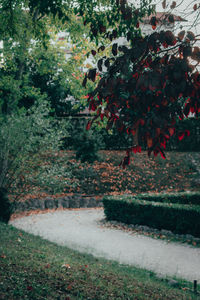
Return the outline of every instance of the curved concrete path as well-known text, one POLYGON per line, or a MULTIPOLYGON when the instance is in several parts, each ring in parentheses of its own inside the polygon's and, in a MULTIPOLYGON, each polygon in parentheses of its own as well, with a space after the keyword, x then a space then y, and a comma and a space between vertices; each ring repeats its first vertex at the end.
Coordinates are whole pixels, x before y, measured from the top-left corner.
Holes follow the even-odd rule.
POLYGON ((128 264, 154 271, 159 274, 173 276, 191 281, 196 280, 200 281, 200 249, 182 245, 177 243, 168 243, 161 240, 157 240, 144 236, 138 234, 134 235, 120 230, 105 228, 101 227, 98 223, 105 216, 102 209, 89 209, 85 210, 66 210, 49 213, 28 216, 13 220, 10 224, 25 231, 42 237, 58 244, 63 245, 82 252, 86 252, 98 257, 102 257, 120 262, 124 264, 128 264))

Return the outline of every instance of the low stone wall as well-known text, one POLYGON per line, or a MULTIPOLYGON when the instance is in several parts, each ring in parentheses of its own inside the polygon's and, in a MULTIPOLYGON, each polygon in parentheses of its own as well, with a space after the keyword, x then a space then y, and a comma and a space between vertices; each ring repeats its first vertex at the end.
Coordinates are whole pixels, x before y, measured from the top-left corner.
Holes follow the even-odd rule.
POLYGON ((24 202, 17 202, 15 205, 15 212, 22 212, 32 210, 43 210, 47 209, 66 208, 82 208, 103 207, 103 204, 101 199, 95 197, 78 195, 75 194, 71 196, 67 196, 56 198, 47 197, 43 199, 30 199, 24 202))

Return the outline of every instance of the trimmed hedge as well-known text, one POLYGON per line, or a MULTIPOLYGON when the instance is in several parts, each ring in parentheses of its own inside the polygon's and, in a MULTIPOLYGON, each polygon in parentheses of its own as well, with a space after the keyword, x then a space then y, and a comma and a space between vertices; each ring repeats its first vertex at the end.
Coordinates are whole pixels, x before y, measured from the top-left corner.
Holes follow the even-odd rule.
POLYGON ((172 193, 148 194, 140 194, 136 197, 142 200, 152 201, 156 202, 169 203, 189 204, 196 205, 200 205, 200 192, 180 192, 176 193, 172 193))
POLYGON ((139 200, 135 198, 111 197, 104 197, 103 200, 104 210, 107 220, 113 220, 129 224, 147 225, 147 226, 159 229, 159 230, 164 229, 169 230, 175 233, 182 234, 191 234, 197 237, 200 237, 200 206, 195 206, 166 203, 154 202, 147 201, 143 200, 139 200))

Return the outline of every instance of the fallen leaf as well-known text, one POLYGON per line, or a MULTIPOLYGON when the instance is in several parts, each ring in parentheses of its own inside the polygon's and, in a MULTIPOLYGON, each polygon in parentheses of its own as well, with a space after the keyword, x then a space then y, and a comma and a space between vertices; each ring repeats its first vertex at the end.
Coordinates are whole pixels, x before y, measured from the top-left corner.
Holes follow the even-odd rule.
POLYGON ((68 264, 64 264, 60 267, 66 267, 64 268, 70 269, 72 267, 68 264))

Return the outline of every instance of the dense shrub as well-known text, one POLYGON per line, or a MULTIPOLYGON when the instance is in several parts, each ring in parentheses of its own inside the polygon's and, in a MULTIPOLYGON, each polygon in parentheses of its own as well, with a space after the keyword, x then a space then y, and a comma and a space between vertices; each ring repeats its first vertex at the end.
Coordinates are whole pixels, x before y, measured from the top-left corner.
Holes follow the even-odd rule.
POLYGON ((161 229, 171 230, 175 233, 184 234, 191 234, 195 236, 200 237, 200 206, 195 206, 166 203, 154 202, 140 200, 133 198, 126 199, 122 197, 106 197, 103 199, 104 211, 107 219, 119 221, 127 224, 131 224, 146 225, 154 228, 161 229))
POLYGON ((77 160, 78 159, 82 161, 80 162, 89 162, 91 163, 99 159, 98 152, 98 150, 103 149, 105 146, 103 142, 103 139, 101 135, 98 131, 93 128, 92 128, 88 131, 86 128, 87 120, 83 119, 75 119, 71 118, 69 123, 71 123, 68 129, 68 135, 63 141, 63 149, 69 149, 71 148, 75 150, 77 160))
POLYGON ((148 194, 143 194, 137 195, 137 198, 143 200, 166 203, 172 203, 187 204, 200 205, 200 192, 180 192, 176 193, 172 193, 148 194))
MULTIPOLYGON (((10 115, 4 116, 0 119, 0 188, 6 188, 9 192, 11 194, 18 192, 21 194, 20 190, 25 192, 24 188, 30 186, 30 179, 33 186, 37 181, 42 183, 45 178, 45 184, 47 187, 47 179, 49 184, 54 186, 61 182, 60 179, 62 169, 58 167, 55 168, 54 160, 51 164, 43 166, 42 156, 45 154, 55 153, 59 148, 63 134, 63 127, 62 122, 49 117, 50 106, 43 98, 41 101, 35 104, 32 108, 27 111, 23 110, 21 112, 10 115)), ((63 170, 63 177, 67 173, 63 170)))
POLYGON ((76 154, 76 158, 81 160, 81 162, 86 162, 86 161, 91 163, 98 159, 98 144, 92 136, 92 135, 84 131, 82 133, 77 140, 75 146, 74 146, 76 154))
POLYGON ((6 189, 2 188, 0 188, 0 221, 7 223, 8 223, 9 220, 12 212, 12 207, 11 203, 10 203, 8 198, 6 189))

